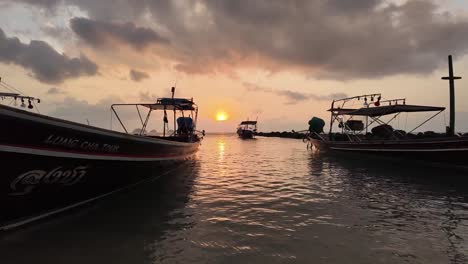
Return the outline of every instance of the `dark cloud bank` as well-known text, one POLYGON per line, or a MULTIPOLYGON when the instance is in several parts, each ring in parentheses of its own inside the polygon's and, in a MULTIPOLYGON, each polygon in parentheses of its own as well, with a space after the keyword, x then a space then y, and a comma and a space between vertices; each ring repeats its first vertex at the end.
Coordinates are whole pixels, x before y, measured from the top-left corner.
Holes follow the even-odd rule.
POLYGON ((106 45, 110 39, 116 40, 129 45, 136 49, 141 49, 153 43, 166 43, 169 41, 154 31, 148 28, 135 26, 135 24, 129 22, 127 23, 111 23, 92 20, 85 18, 74 18, 70 20, 71 29, 82 39, 93 46, 99 47, 106 46, 106 45))
POLYGON ((34 40, 27 44, 22 43, 19 39, 14 37, 10 38, 6 36, 2 29, 0 29, 0 62, 17 64, 27 69, 31 70, 33 76, 39 80, 46 83, 60 83, 69 78, 94 75, 97 73, 98 68, 96 64, 83 55, 78 58, 71 58, 63 54, 59 53, 47 43, 43 41, 34 40))
POLYGON ((149 12, 157 24, 167 29, 167 35, 180 59, 179 69, 196 70, 203 73, 203 68, 215 67, 219 63, 230 63, 234 65, 257 56, 263 62, 260 66, 278 68, 299 67, 319 77, 346 79, 359 78, 375 78, 398 74, 423 74, 431 72, 441 65, 445 65, 446 56, 450 53, 456 56, 464 54, 468 51, 468 20, 448 13, 442 13, 433 2, 426 0, 413 0, 401 5, 389 4, 383 0, 342 1, 338 0, 300 0, 294 1, 272 0, 255 0, 233 1, 229 0, 183 1, 149 1, 139 0, 113 5, 113 1, 76 1, 69 0, 88 12, 95 19, 104 18, 120 20, 124 17, 134 19, 145 12, 149 12))
POLYGON ((314 77, 340 79, 377 78, 399 74, 427 74, 446 64, 446 55, 451 54, 458 56, 465 55, 468 50, 468 18, 441 11, 435 3, 429 0, 412 0, 400 5, 384 0, 365 0, 355 1, 333 0, 239 0, 194 0, 180 1, 162 0, 152 1, 142 0, 124 1, 102 0, 45 0, 39 1, 21 0, 52 9, 58 3, 76 6, 89 14, 90 18, 76 18, 71 21, 72 30, 84 41, 94 47, 108 44, 107 39, 112 38, 138 49, 154 44, 167 44, 167 55, 179 62, 176 69, 192 73, 213 72, 219 65, 261 67, 271 70, 300 69, 314 77), (152 23, 146 23, 141 17, 149 18, 152 23), (146 26, 157 25, 157 29, 146 26))

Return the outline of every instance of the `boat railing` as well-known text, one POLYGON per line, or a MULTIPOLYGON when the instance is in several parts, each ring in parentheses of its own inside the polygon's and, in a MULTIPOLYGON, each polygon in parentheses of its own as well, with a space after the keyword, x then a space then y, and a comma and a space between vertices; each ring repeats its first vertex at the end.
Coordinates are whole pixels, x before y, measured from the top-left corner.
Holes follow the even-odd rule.
POLYGON ((35 108, 39 112, 37 108, 35 103, 41 103, 40 99, 35 97, 24 95, 23 94, 20 90, 7 83, 3 81, 1 77, 0 78, 0 88, 4 88, 9 92, 0 92, 0 98, 2 101, 6 99, 11 99, 10 104, 14 103, 15 106, 18 100, 21 102, 20 108, 24 108, 32 109, 35 108), (27 101, 28 105, 26 107, 26 103, 27 101))
POLYGON ((380 103, 388 103, 390 105, 396 105, 401 104, 405 105, 406 103, 406 98, 401 98, 399 99, 395 99, 381 100, 380 103))
POLYGON ((371 98, 371 101, 374 101, 374 98, 378 98, 382 96, 381 95, 380 93, 375 93, 373 94, 367 94, 356 96, 339 99, 333 100, 333 103, 341 102, 345 103, 349 101, 357 99, 358 100, 360 100, 362 98, 366 100, 367 98, 371 98))
POLYGON ((369 138, 369 128, 374 125, 378 125, 387 131, 388 137, 394 140, 402 140, 407 138, 406 135, 413 132, 425 124, 444 111, 445 108, 441 107, 421 106, 406 105, 406 98, 399 98, 382 100, 382 97, 380 93, 375 93, 345 98, 333 101, 330 110, 331 116, 329 136, 333 133, 333 129, 335 122, 338 122, 341 129, 341 133, 351 142, 360 142, 365 140, 355 135, 367 135, 366 139, 369 138), (407 133, 399 130, 394 130, 390 127, 384 126, 385 125, 389 125, 403 112, 422 112, 424 111, 436 111, 436 113, 422 122, 413 129, 407 133), (347 120, 351 120, 356 116, 365 118, 363 129, 358 130, 352 129, 347 125, 347 120), (364 98, 364 103, 363 107, 357 109, 351 108, 346 104, 353 100, 360 100, 364 98), (388 121, 382 119, 383 116, 394 114, 388 121), (337 102, 342 102, 338 107, 336 104, 337 102))

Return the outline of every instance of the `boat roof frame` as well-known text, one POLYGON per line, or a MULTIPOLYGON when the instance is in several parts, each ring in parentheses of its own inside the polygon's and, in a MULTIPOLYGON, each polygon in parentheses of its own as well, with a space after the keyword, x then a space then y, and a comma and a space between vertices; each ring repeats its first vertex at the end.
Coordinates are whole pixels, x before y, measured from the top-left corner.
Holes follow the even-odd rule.
MULTIPOLYGON (((111 107, 112 112, 114 113, 122 127, 127 134, 129 133, 127 129, 120 118, 115 108, 115 107, 120 106, 135 106, 141 122, 142 126, 140 132, 140 136, 145 131, 149 121, 152 111, 159 110, 164 111, 165 117, 167 119, 167 110, 174 112, 174 133, 176 133, 176 112, 179 111, 184 118, 184 111, 189 111, 193 114, 195 111, 195 119, 193 123, 194 125, 194 131, 196 131, 196 125, 198 117, 198 105, 194 103, 193 98, 189 99, 183 98, 158 98, 156 103, 126 103, 112 104, 111 107), (144 120, 143 119, 140 110, 138 106, 148 108, 148 112, 144 120)), ((166 133, 166 121, 164 124, 164 131, 163 137, 166 133)))
POLYGON ((346 108, 343 109, 339 108, 330 109, 327 111, 334 112, 339 115, 365 116, 371 117, 389 115, 397 113, 408 112, 427 112, 444 111, 445 107, 426 106, 418 105, 395 104, 393 105, 380 106, 370 107, 365 107, 356 109, 346 108))
POLYGON ((257 121, 240 121, 242 122, 238 125, 257 125, 257 121))
MULTIPOLYGON (((352 131, 350 128, 346 129, 346 121, 350 120, 355 116, 359 116, 366 117, 366 126, 357 133, 352 133, 352 135, 360 134, 364 131, 367 133, 369 126, 374 123, 383 124, 388 124, 398 117, 403 112, 409 113, 410 112, 436 112, 436 113, 418 125, 409 132, 407 133, 411 133, 444 111, 445 107, 426 106, 418 105, 406 105, 406 98, 393 99, 385 100, 381 100, 381 93, 375 93, 373 94, 368 94, 340 99, 332 101, 331 108, 327 110, 331 112, 330 132, 329 130, 330 140, 333 130, 333 125, 335 121, 339 121, 343 123, 343 133, 347 135, 350 141, 354 141, 347 130, 352 131), (367 103, 367 97, 372 97, 371 102, 377 95, 379 103, 389 103, 385 106, 381 106, 369 107, 371 103, 367 104, 368 107, 356 108, 344 108, 347 102, 357 99, 364 98, 365 102, 367 103), (395 114, 389 121, 385 122, 381 120, 382 116, 390 115, 395 114), (340 107, 335 108, 335 103, 342 102, 340 107), (369 118, 373 119, 369 124, 367 120, 369 118), (343 119, 339 120, 341 116, 343 119), (344 119, 348 116, 347 120, 344 119)), ((395 131, 392 131, 392 135, 397 139, 399 138, 394 135, 395 131)), ((356 136, 355 138, 360 141, 360 139, 356 136)))
POLYGON ((116 106, 142 106, 148 108, 152 110, 170 110, 193 111, 197 111, 198 107, 193 101, 193 98, 189 100, 190 99, 180 98, 158 98, 156 103, 130 103, 114 104, 113 103, 111 107, 116 106))

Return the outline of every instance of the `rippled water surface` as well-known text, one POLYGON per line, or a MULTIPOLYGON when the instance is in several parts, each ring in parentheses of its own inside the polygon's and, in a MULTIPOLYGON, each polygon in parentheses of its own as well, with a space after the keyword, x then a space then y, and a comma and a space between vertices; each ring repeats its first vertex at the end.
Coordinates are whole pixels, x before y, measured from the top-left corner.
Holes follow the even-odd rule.
POLYGON ((431 168, 430 166, 396 163, 392 161, 372 161, 365 157, 333 157, 307 150, 301 140, 270 138, 243 141, 231 135, 206 136, 196 160, 171 172, 163 177, 61 217, 8 234, 0 238, 0 263, 262 263, 468 263, 468 181, 462 178, 468 173, 431 168))

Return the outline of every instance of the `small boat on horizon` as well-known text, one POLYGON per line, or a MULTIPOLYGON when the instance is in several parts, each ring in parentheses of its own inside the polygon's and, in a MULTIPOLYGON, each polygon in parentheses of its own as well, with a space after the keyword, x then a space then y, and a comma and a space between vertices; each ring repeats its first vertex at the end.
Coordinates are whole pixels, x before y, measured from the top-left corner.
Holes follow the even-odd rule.
MULTIPOLYGON (((0 121, 3 125, 0 131, 0 159, 3 165, 0 180, 0 231, 11 229, 87 203, 160 175, 175 165, 192 158, 197 151, 204 133, 196 130, 198 107, 192 99, 174 98, 175 88, 172 88, 172 98, 160 98, 154 103, 115 104, 110 107, 125 132, 119 132, 51 117, 0 104, 0 121), (116 108, 125 106, 132 107, 137 110, 142 126, 137 134, 130 134, 117 113, 116 108), (164 132, 159 136, 144 134, 153 111, 163 111, 164 132), (174 120, 173 133, 168 134, 170 112, 174 120), (141 110, 146 110, 145 117, 142 116, 141 110)), ((23 108, 27 100, 30 110, 39 99, 15 93, 0 93, 1 98, 21 101, 23 108)), ((5 85, 1 80, 0 85, 5 85)))
POLYGON ((257 132, 257 121, 252 121, 246 120, 248 121, 243 121, 238 125, 237 132, 238 136, 243 139, 254 139, 257 132))
POLYGON ((449 77, 441 78, 450 81, 450 126, 446 127, 447 132, 443 134, 430 133, 430 132, 414 134, 413 132, 444 111, 445 107, 417 105, 410 105, 406 103, 406 99, 395 99, 383 100, 380 93, 363 95, 340 99, 332 101, 331 108, 327 110, 331 113, 331 122, 328 134, 323 134, 324 121, 319 118, 315 117, 309 121, 309 129, 304 140, 317 149, 326 151, 354 153, 365 153, 377 157, 389 157, 411 161, 422 161, 463 168, 468 168, 468 136, 455 134, 455 111, 454 80, 462 78, 453 76, 452 59, 449 55, 449 77), (402 113, 414 113, 417 112, 431 112, 435 113, 408 132, 402 130, 394 129, 390 124, 402 113), (357 101, 365 102, 362 108, 351 107, 356 105, 357 101), (336 123, 341 132, 334 133, 336 123), (390 116, 390 120, 384 121, 382 117, 390 116))

